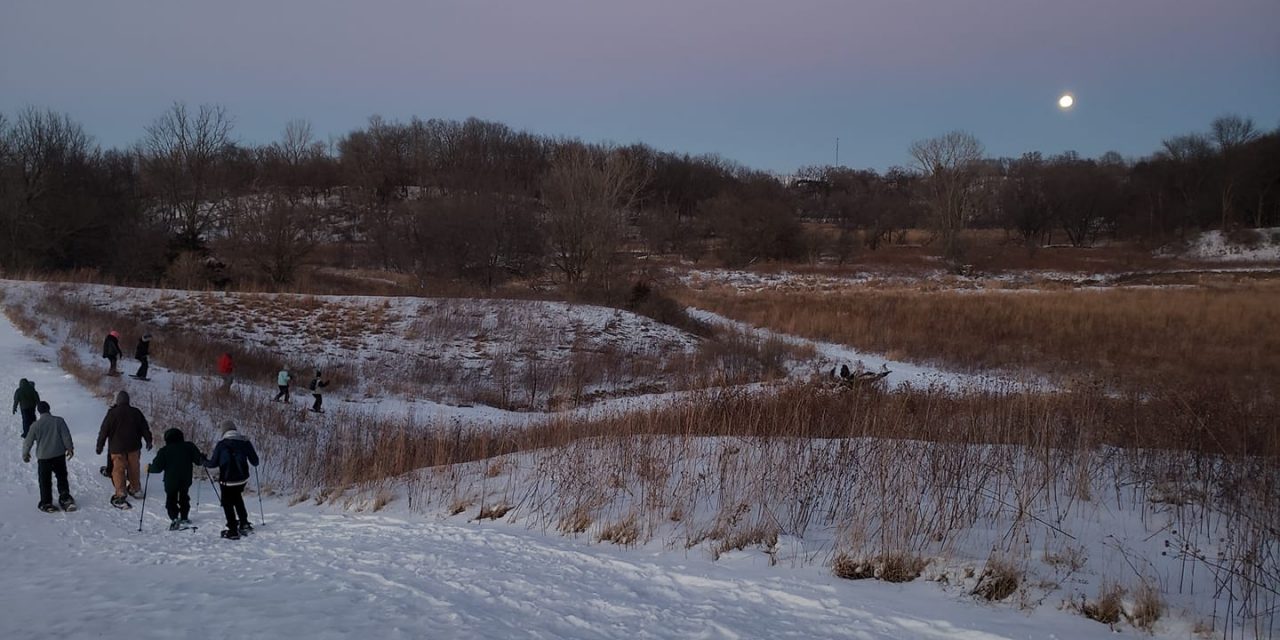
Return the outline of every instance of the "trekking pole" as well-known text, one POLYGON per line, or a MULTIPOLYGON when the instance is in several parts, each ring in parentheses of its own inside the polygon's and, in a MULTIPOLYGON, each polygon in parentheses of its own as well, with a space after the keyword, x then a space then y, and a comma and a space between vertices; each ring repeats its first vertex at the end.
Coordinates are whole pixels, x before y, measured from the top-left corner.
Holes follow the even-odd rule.
POLYGON ((215 484, 207 467, 205 469, 206 475, 213 489, 216 498, 220 501, 220 494, 218 491, 216 484, 215 484))
POLYGON ((148 471, 144 480, 144 487, 142 503, 141 505, 139 519, 139 526, 138 531, 142 533, 142 527, 143 517, 145 513, 145 506, 148 490, 150 473, 148 471))
POLYGON ((254 466, 254 473, 257 486, 258 499, 260 508, 260 525, 265 525, 265 517, 263 509, 262 495, 260 477, 257 470, 257 466, 254 466))

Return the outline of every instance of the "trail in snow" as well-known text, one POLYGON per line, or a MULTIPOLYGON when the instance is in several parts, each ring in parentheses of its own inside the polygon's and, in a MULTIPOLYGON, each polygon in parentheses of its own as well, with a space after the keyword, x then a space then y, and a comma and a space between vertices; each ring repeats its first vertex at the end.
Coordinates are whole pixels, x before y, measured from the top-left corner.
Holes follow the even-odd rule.
POLYGON ((827 374, 834 365, 862 363, 867 370, 877 371, 884 367, 891 371, 884 381, 889 386, 895 388, 907 385, 917 388, 935 387, 955 391, 974 390, 1004 392, 1049 388, 1048 382, 1041 380, 1019 380, 992 374, 980 375, 953 372, 934 367, 892 360, 879 355, 860 351, 845 345, 814 340, 759 327, 706 310, 690 307, 686 311, 696 320, 756 336, 761 339, 778 339, 792 345, 812 347, 820 355, 816 370, 807 373, 827 374))
POLYGON ((255 535, 237 542, 217 538, 221 516, 206 485, 194 515, 199 531, 166 531, 159 477, 153 478, 140 533, 138 510, 123 512, 109 507, 110 484, 95 471, 102 459, 93 455, 94 435, 107 405, 56 368, 52 351, 20 335, 8 320, 0 317, 0 360, 6 362, 10 389, 20 376, 35 380, 41 394, 70 425, 78 453, 70 464, 71 488, 82 508, 75 514, 44 514, 36 511, 35 465, 21 463, 17 416, 6 422, 0 455, 0 544, 4 557, 0 583, 0 638, 227 638, 284 637, 331 638, 968 638, 1112 638, 1106 627, 1066 613, 1042 610, 1030 616, 1010 607, 983 607, 927 584, 892 585, 838 580, 819 568, 769 567, 759 554, 740 554, 719 562, 669 551, 625 550, 539 534, 500 524, 482 525, 391 515, 359 515, 313 506, 287 507, 282 500, 266 500, 266 522, 255 535))

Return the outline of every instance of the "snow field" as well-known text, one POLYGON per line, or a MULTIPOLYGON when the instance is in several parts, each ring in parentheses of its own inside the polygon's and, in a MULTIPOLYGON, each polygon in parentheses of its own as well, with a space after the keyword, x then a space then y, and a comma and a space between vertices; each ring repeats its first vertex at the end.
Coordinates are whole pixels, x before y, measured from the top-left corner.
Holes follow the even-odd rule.
MULTIPOLYGON (((697 555, 590 545, 505 524, 474 524, 458 519, 445 522, 404 512, 368 515, 266 498, 266 521, 252 537, 236 542, 217 539, 220 517, 206 489, 193 515, 198 531, 166 532, 155 478, 139 534, 138 510, 122 512, 107 505, 110 484, 95 471, 102 459, 92 455, 93 436, 107 403, 57 368, 55 349, 28 340, 6 319, 0 320, 0 358, 10 365, 10 383, 27 376, 72 428, 78 455, 69 463, 72 488, 82 507, 76 514, 44 514, 37 511, 34 466, 22 464, 16 446, 17 418, 6 422, 10 444, 0 455, 1 544, 8 558, 0 578, 0 638, 345 637, 416 638, 959 638, 963 639, 1112 637, 1103 627, 1064 612, 983 608, 920 583, 899 586, 841 581, 817 567, 770 566, 749 556, 714 562, 697 555)), ((118 379, 110 381, 139 391, 145 383, 118 379)))

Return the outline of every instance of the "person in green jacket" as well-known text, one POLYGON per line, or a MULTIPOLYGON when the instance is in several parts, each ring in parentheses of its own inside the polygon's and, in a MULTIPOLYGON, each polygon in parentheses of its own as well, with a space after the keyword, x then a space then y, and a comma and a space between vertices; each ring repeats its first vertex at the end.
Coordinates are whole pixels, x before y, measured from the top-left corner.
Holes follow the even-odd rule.
POLYGON ((36 406, 40 401, 40 397, 34 386, 34 382, 24 379, 20 380, 18 387, 14 394, 13 413, 17 413, 21 408, 22 416, 22 427, 21 436, 25 439, 31 426, 36 420, 36 406))
POLYGON ((190 525, 189 515, 190 505, 189 489, 193 482, 193 465, 203 465, 205 457, 194 443, 185 441, 183 432, 177 428, 169 428, 164 434, 165 445, 157 453, 154 459, 147 467, 147 473, 164 473, 164 486, 166 494, 166 506, 167 516, 171 519, 170 530, 178 530, 190 525))

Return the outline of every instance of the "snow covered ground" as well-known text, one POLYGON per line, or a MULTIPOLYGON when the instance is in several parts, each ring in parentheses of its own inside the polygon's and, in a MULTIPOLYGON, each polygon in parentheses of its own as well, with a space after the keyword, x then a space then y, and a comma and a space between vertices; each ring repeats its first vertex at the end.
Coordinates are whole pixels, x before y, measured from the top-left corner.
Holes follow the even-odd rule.
MULTIPOLYGON (((0 580, 0 638, 348 638, 898 638, 995 640, 1002 638, 1111 638, 1109 628, 1069 613, 1041 607, 1030 614, 1008 606, 988 607, 922 582, 903 585, 839 580, 819 566, 769 566, 764 557, 740 556, 714 563, 701 554, 623 549, 539 534, 501 523, 484 525, 421 517, 391 509, 374 516, 266 499, 265 521, 251 538, 234 542, 217 538, 219 514, 205 485, 194 517, 198 531, 166 532, 155 486, 139 531, 139 510, 121 512, 108 506, 109 483, 97 474, 92 440, 107 404, 57 368, 54 350, 24 336, 6 319, 0 317, 0 352, 11 387, 20 376, 35 380, 40 393, 71 426, 78 454, 70 463, 71 487, 82 508, 75 514, 43 514, 36 510, 35 465, 21 463, 16 416, 3 429, 9 444, 0 451, 0 547, 5 554, 0 580)), ((255 496, 248 497, 257 521, 255 496)))
POLYGON ((1280 227, 1251 230, 1252 241, 1244 243, 1232 242, 1228 236, 1220 231, 1210 231, 1202 233, 1183 254, 1183 257, 1201 260, 1227 262, 1280 262, 1280 227))

